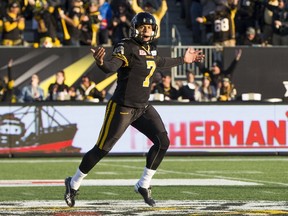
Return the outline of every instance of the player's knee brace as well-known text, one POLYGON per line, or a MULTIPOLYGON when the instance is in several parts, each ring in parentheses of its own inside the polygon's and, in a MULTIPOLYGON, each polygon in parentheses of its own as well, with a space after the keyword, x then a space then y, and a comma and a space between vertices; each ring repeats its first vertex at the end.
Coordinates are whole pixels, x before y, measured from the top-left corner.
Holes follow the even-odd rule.
POLYGON ((169 138, 168 137, 167 132, 164 132, 157 134, 156 138, 156 142, 154 142, 154 144, 159 146, 160 149, 167 150, 169 148, 170 142, 169 138))

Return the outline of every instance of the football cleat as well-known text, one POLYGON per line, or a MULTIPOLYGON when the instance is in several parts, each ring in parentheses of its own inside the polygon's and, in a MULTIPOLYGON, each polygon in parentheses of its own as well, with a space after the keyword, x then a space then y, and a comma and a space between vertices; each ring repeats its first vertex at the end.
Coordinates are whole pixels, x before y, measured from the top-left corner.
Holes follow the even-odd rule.
POLYGON ((64 199, 69 207, 73 207, 75 204, 75 199, 78 194, 78 190, 76 190, 72 189, 70 183, 72 178, 71 177, 67 177, 65 180, 65 184, 66 190, 64 195, 64 199))
POLYGON ((137 183, 134 187, 136 193, 139 193, 144 199, 145 203, 146 203, 151 206, 153 207, 157 205, 156 204, 152 197, 151 198, 152 190, 151 192, 151 187, 147 188, 149 189, 143 188, 137 183))

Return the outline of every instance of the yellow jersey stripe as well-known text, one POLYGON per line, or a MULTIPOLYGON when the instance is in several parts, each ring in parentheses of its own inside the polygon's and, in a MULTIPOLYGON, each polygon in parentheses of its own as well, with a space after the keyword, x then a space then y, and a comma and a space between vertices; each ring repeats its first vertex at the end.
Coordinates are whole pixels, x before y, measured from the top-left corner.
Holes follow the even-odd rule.
POLYGON ((121 60, 125 62, 126 63, 122 66, 125 67, 129 65, 127 58, 123 55, 119 54, 118 54, 116 55, 115 56, 115 57, 120 59, 121 60))

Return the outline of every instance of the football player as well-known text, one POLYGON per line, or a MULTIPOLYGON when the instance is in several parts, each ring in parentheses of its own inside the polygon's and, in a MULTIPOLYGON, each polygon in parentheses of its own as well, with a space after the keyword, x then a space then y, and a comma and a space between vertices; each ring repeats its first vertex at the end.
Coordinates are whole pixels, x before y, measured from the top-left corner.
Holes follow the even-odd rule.
POLYGON ((142 176, 134 187, 136 192, 140 194, 148 205, 155 206, 155 202, 151 196, 151 191, 150 182, 157 169, 165 155, 170 143, 165 127, 160 116, 154 107, 148 103, 153 75, 157 67, 162 68, 170 68, 181 64, 201 61, 204 57, 201 50, 187 49, 183 57, 172 58, 158 56, 156 48, 150 45, 157 33, 158 28, 154 16, 147 12, 142 12, 135 15, 131 22, 132 30, 131 37, 124 39, 115 46, 110 60, 104 60, 105 53, 105 49, 101 47, 92 48, 91 50, 98 66, 106 73, 117 71, 118 75, 117 86, 113 95, 107 104, 104 122, 98 139, 95 146, 85 154, 79 167, 73 177, 66 177, 65 182, 66 190, 64 198, 68 206, 73 207, 75 204, 75 197, 83 179, 94 166, 108 153, 130 125, 140 131, 152 141, 153 145, 148 152, 145 167, 142 176))

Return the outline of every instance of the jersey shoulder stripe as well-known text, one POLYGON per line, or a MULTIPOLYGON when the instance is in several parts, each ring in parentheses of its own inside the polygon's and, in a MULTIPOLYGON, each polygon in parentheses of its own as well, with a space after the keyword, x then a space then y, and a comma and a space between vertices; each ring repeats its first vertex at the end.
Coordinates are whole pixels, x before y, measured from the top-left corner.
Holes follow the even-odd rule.
POLYGON ((117 58, 118 58, 124 62, 123 66, 121 67, 125 67, 129 66, 129 59, 128 61, 127 56, 129 56, 131 51, 131 45, 136 45, 132 42, 131 38, 124 38, 126 39, 122 39, 118 44, 116 44, 113 50, 113 54, 112 55, 117 58))

